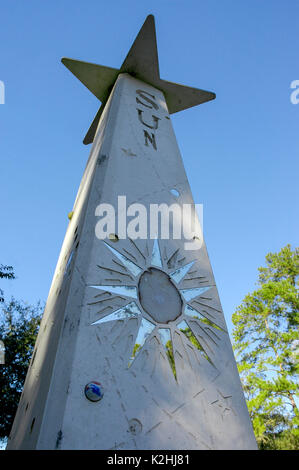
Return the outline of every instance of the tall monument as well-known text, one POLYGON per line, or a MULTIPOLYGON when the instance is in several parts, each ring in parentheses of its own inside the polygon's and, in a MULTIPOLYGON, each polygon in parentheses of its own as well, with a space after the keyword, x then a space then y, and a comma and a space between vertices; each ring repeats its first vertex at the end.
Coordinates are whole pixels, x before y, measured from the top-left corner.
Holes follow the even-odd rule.
POLYGON ((85 144, 92 143, 91 151, 79 189, 57 265, 35 347, 7 448, 18 449, 256 449, 256 444, 210 263, 199 225, 188 245, 184 236, 168 236, 152 229, 152 208, 175 208, 169 226, 173 233, 176 229, 176 210, 194 205, 190 189, 171 123, 170 114, 215 99, 213 93, 176 84, 160 79, 154 20, 150 14, 146 20, 119 70, 66 58, 61 61, 102 103, 84 140, 85 144), (142 225, 148 229, 146 237, 134 237, 142 225), (114 229, 112 217, 106 216, 112 206, 118 222, 114 229), (108 230, 106 238, 100 237, 105 225, 108 230))

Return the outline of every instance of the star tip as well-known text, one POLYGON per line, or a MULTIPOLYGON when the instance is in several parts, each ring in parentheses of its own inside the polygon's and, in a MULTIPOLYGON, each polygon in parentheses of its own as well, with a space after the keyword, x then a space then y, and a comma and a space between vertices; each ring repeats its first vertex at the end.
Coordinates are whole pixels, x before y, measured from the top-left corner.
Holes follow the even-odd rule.
POLYGON ((62 57, 61 59, 61 63, 67 67, 67 66, 69 59, 65 57, 62 57))
POLYGON ((153 23, 151 24, 155 25, 155 18, 153 14, 149 14, 146 18, 145 23, 153 23))
POLYGON ((70 66, 68 65, 74 62, 78 62, 78 61, 67 57, 63 57, 62 56, 61 61, 63 64, 64 65, 67 67, 70 66))

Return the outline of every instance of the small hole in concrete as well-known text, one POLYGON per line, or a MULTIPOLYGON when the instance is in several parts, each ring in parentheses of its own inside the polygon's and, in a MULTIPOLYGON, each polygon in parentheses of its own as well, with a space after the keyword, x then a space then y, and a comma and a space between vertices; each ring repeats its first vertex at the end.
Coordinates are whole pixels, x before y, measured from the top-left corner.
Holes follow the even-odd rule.
POLYGON ((140 434, 142 430, 142 426, 141 422, 137 419, 131 419, 129 422, 129 430, 131 434, 136 435, 140 434))
POLYGON ((109 236, 109 240, 113 241, 114 242, 118 242, 119 240, 119 239, 118 235, 114 233, 110 233, 109 236))
POLYGON ((170 191, 174 196, 178 198, 180 195, 179 191, 178 190, 173 188, 173 189, 170 190, 170 191))

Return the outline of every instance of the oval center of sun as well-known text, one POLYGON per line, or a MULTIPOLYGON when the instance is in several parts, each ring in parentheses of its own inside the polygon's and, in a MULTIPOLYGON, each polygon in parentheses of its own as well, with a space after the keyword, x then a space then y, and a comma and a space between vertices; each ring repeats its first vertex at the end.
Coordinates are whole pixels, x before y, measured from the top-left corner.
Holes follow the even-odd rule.
POLYGON ((157 323, 167 323, 176 319, 182 312, 182 299, 177 289, 167 274, 156 268, 151 267, 141 275, 138 288, 139 300, 142 307, 157 323))

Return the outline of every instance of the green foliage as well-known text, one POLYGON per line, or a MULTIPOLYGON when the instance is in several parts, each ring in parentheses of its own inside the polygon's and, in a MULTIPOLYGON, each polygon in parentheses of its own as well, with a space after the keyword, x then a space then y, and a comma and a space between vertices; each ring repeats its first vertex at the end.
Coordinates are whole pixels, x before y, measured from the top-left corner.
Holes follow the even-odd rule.
MULTIPOLYGON (((12 266, 2 265, 1 263, 0 268, 0 279, 14 279, 15 277, 12 266)), ((4 298, 3 296, 4 294, 2 289, 0 289, 0 302, 4 302, 4 298)))
POLYGON ((3 342, 5 346, 5 363, 0 365, 0 394, 1 398, 0 403, 0 439, 7 437, 10 431, 17 408, 25 379, 28 367, 33 350, 43 310, 41 305, 33 306, 12 299, 8 304, 3 303, 0 315, 0 338, 3 342))
POLYGON ((298 332, 299 316, 298 280, 299 270, 299 249, 291 250, 291 246, 287 245, 278 253, 269 253, 266 257, 266 266, 259 268, 258 288, 253 292, 245 296, 244 300, 232 316, 234 348, 245 395, 255 434, 260 449, 299 449, 299 413, 296 399, 298 399, 299 345, 299 336, 298 332))
POLYGON ((166 342, 165 346, 166 348, 166 352, 170 365, 175 378, 177 381, 177 377, 175 363, 173 352, 173 349, 171 340, 170 340, 166 342))
POLYGON ((136 358, 135 357, 141 346, 140 344, 136 343, 134 346, 132 354, 132 358, 136 358))

